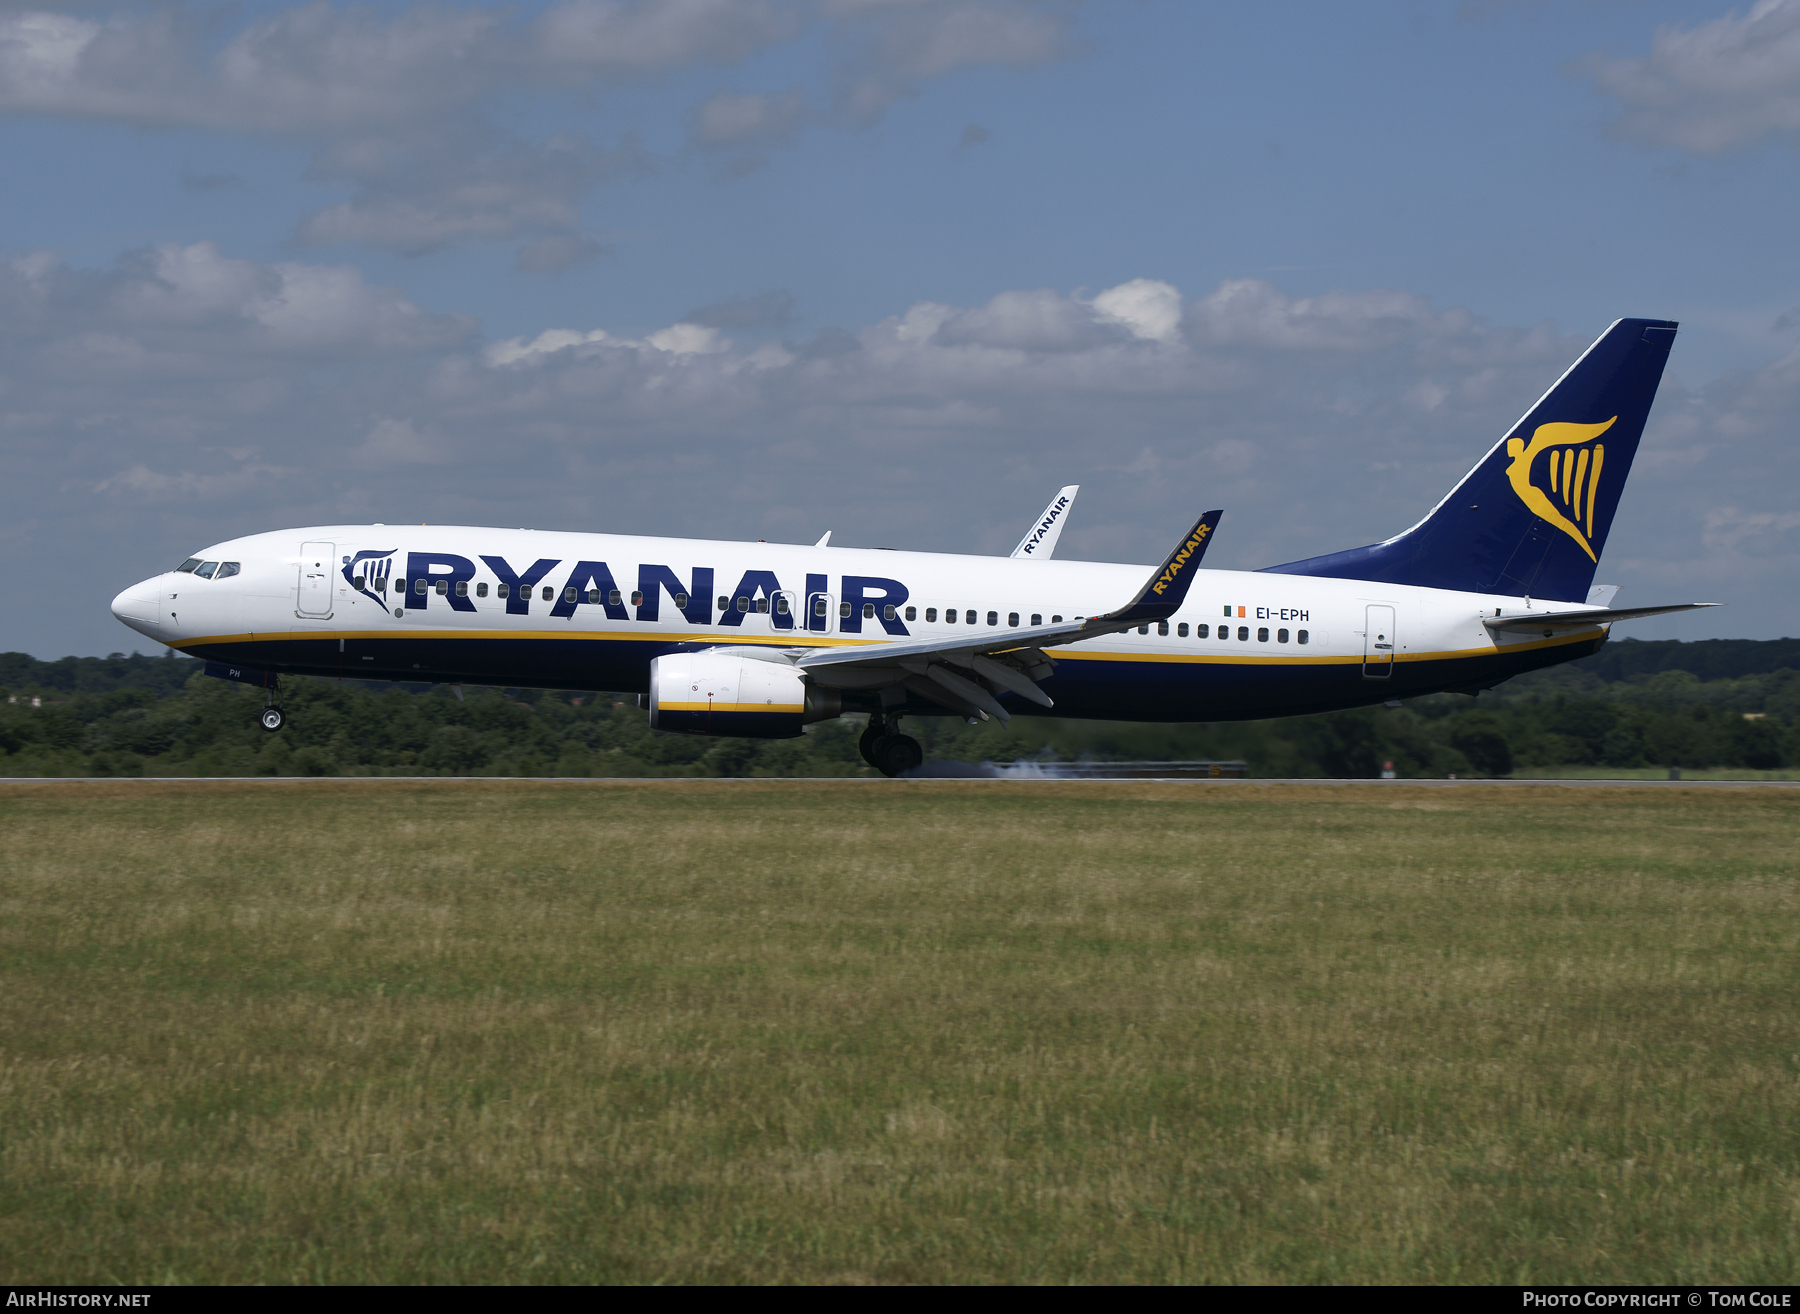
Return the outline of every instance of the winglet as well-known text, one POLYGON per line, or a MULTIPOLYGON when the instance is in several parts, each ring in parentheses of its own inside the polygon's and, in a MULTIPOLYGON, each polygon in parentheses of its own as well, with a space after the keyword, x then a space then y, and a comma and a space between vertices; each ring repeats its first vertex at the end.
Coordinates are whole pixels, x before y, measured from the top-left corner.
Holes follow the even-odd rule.
POLYGON ((1222 515, 1222 510, 1212 510, 1203 514, 1177 547, 1151 576, 1135 598, 1124 608, 1100 618, 1106 622, 1127 625, 1167 619, 1181 607, 1222 515))

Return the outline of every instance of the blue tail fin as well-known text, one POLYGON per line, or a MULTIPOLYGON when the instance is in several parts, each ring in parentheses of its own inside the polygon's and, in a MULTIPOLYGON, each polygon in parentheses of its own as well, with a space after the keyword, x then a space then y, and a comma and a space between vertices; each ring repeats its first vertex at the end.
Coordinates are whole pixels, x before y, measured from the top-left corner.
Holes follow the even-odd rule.
POLYGON ((1464 479, 1417 525, 1387 542, 1267 568, 1274 573, 1342 578, 1578 602, 1585 601, 1678 326, 1669 320, 1622 319, 1614 323, 1464 479))

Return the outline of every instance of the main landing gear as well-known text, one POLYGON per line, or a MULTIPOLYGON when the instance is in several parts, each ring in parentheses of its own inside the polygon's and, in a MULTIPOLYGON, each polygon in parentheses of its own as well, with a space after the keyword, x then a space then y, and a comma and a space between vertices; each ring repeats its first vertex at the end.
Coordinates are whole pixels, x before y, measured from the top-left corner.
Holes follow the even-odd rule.
POLYGON ((887 777, 896 777, 921 765, 924 759, 923 750, 917 741, 898 732, 899 716, 874 713, 859 741, 859 749, 864 760, 887 777))
POLYGON ((278 678, 267 689, 267 704, 259 715, 258 722, 264 731, 272 733, 279 731, 285 724, 285 714, 280 704, 280 688, 278 678))

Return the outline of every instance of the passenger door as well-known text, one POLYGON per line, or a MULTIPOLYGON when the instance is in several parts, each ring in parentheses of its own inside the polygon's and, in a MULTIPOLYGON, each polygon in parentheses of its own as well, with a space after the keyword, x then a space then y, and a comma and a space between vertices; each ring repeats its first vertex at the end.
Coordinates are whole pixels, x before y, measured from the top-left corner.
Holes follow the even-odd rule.
POLYGON ((1394 606, 1371 604, 1366 607, 1365 628, 1365 649, 1363 672, 1365 678, 1385 679, 1390 677, 1397 645, 1395 629, 1396 619, 1394 606))
POLYGON ((332 614, 333 591, 332 586, 335 575, 335 543, 315 541, 302 544, 298 571, 297 614, 304 617, 326 618, 332 614))

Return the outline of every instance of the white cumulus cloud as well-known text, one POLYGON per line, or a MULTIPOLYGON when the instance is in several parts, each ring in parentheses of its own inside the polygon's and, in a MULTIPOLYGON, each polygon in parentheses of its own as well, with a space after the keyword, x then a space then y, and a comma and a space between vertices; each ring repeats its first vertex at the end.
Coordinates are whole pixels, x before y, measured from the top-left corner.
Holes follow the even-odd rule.
POLYGON ((1691 27, 1669 26, 1657 29, 1648 55, 1625 58, 1595 58, 1585 66, 1597 85, 1618 100, 1624 112, 1617 126, 1626 135, 1647 143, 1709 154, 1731 150, 1768 136, 1800 138, 1800 0, 1760 0, 1744 13, 1735 12, 1691 27))
POLYGON ((1172 341, 1178 334, 1182 317, 1182 299, 1178 290, 1170 284, 1153 279, 1138 278, 1104 291, 1094 298, 1093 305, 1103 318, 1124 326, 1137 338, 1162 342, 1172 341))
POLYGON ((585 331, 557 329, 544 331, 531 338, 515 338, 492 344, 483 351, 483 358, 490 366, 501 367, 540 363, 556 353, 582 348, 610 348, 633 351, 645 348, 675 356, 713 355, 730 350, 718 327, 682 322, 651 333, 640 340, 617 336, 599 329, 585 331))

